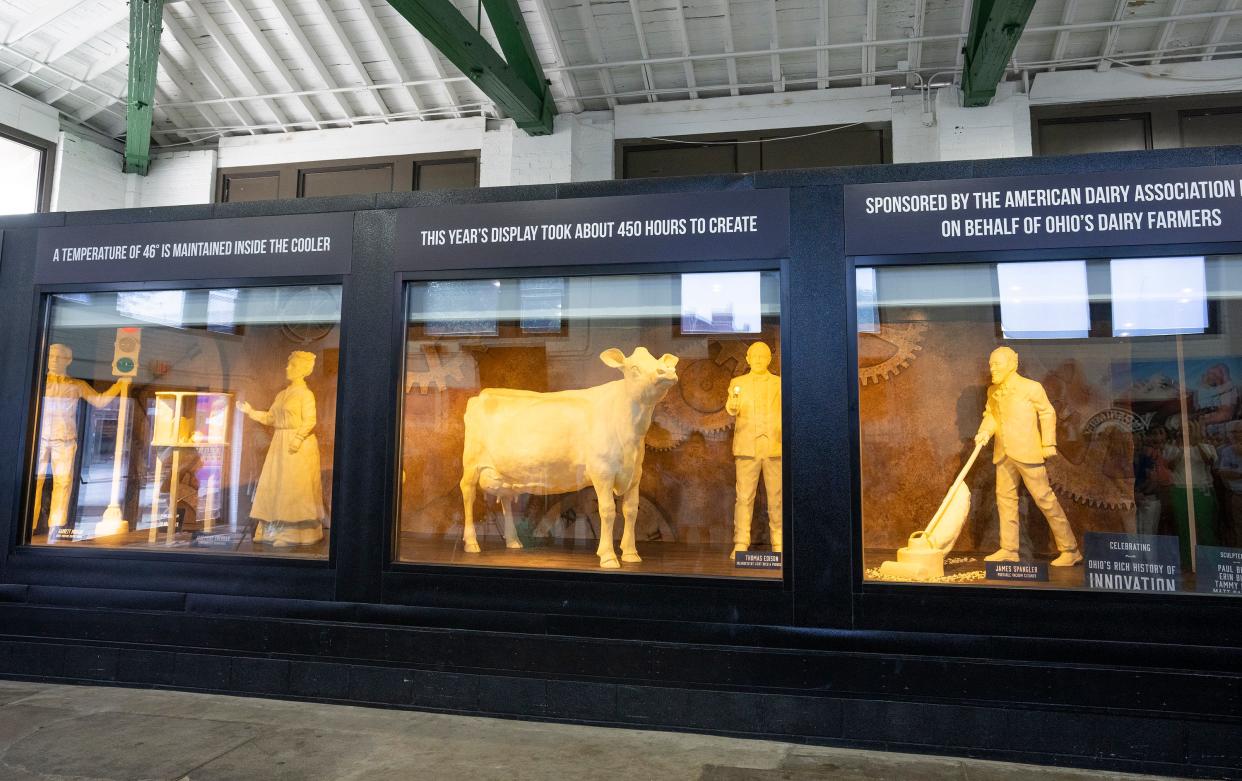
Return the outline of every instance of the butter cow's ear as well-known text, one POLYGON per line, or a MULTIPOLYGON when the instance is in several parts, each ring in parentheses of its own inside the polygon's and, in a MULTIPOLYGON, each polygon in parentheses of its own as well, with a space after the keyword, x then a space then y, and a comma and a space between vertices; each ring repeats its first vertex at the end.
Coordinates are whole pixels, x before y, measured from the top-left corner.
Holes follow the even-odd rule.
POLYGON ((626 356, 619 348, 611 348, 599 354, 601 361, 611 368, 620 368, 624 366, 626 356))
POLYGON ((665 366, 672 367, 676 366, 679 360, 677 356, 667 353, 662 356, 660 360, 665 366))

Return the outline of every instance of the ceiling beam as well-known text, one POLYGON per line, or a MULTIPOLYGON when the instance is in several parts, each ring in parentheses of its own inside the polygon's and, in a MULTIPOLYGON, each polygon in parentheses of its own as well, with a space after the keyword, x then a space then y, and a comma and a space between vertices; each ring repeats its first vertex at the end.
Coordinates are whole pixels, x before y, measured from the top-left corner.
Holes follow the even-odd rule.
MULTIPOLYGON (((1232 18, 1228 16, 1223 16, 1216 19, 1212 24, 1207 39, 1209 46, 1205 51, 1201 59, 1205 61, 1211 60, 1216 51, 1216 45, 1221 41, 1232 18)), ((1223 12, 1230 12, 1236 10, 1239 5, 1239 0, 1223 0, 1219 10, 1223 12)))
MULTIPOLYGON (((334 88, 339 86, 326 66, 306 37, 301 27, 293 16, 284 0, 269 0, 294 40, 296 51, 304 62, 309 63, 310 67, 329 88, 334 88)), ((336 105, 344 118, 353 117, 353 113, 337 93, 330 93, 330 98, 336 105)))
POLYGON ((1029 19, 1035 0, 974 0, 971 28, 966 41, 962 85, 963 105, 967 107, 986 106, 993 98, 1019 39, 1029 19))
MULTIPOLYGON (((724 47, 726 55, 732 55, 735 50, 735 40, 730 5, 732 0, 721 0, 722 6, 722 23, 724 27, 724 47)), ((739 81, 736 58, 730 56, 726 59, 726 64, 731 96, 739 96, 738 85, 739 81)), ((687 54, 685 61, 692 62, 692 56, 687 54)))
MULTIPOLYGON (((315 4, 328 25, 336 42, 345 52, 349 62, 361 83, 371 86, 375 84, 358 55, 351 39, 344 31, 336 17, 335 12, 327 5, 326 0, 315 0, 315 4)), ((376 90, 367 90, 365 94, 379 115, 385 117, 393 112, 387 104, 380 92, 376 90)))
MULTIPOLYGON (((1171 21, 1163 24, 1158 35, 1151 48, 1156 53, 1151 60, 1151 64, 1155 65, 1160 63, 1162 57, 1162 53, 1168 46, 1171 41, 1176 22, 1171 21)), ((1176 16, 1182 14, 1184 11, 1187 0, 1174 0, 1170 10, 1170 15, 1176 16)))
MULTIPOLYGON (((1111 27, 1106 32, 1105 39, 1100 51, 1100 59, 1097 65, 1097 71, 1101 72, 1110 69, 1112 64, 1110 59, 1116 50, 1121 30, 1121 27, 1111 27)), ((1121 20, 1129 9, 1131 0, 1116 0, 1112 18, 1115 22, 1121 20)))
MULTIPOLYGON (((54 64, 67 54, 77 50, 89 41, 129 17, 129 10, 125 2, 119 2, 117 6, 93 21, 93 23, 64 38, 59 39, 45 49, 41 57, 41 64, 34 64, 29 70, 22 73, 12 84, 18 83, 26 78, 35 74, 45 66, 54 64)), ((56 100, 68 93, 68 90, 63 90, 57 97, 43 100, 56 100)), ((127 50, 121 47, 121 60, 127 58, 127 50)))
MULTIPOLYGON (((165 27, 182 50, 183 50, 206 81, 219 96, 224 97, 232 92, 232 88, 211 62, 183 30, 179 21, 168 11, 165 16, 165 27)), ((242 126, 250 127, 259 124, 244 105, 231 103, 227 105, 242 126)))
MULTIPOLYGON (((253 69, 230 39, 219 26, 209 11, 201 4, 200 0, 185 0, 185 4, 206 33, 211 37, 220 48, 225 57, 252 95, 260 95, 268 91, 254 76, 253 69)), ((288 118, 278 105, 257 98, 251 103, 269 113, 283 124, 287 122, 288 118)))
POLYGON ((87 0, 42 0, 34 5, 40 6, 39 10, 25 14, 25 18, 9 27, 2 41, 7 45, 15 43, 37 32, 79 6, 87 0))
MULTIPOLYGON (((1062 9, 1061 25, 1065 28, 1057 32, 1050 60, 1055 62, 1064 58, 1069 39, 1070 31, 1069 27, 1073 24, 1073 19, 1076 13, 1078 0, 1066 0, 1062 9)), ((1055 65, 1049 69, 1055 71, 1055 65)))
MULTIPOLYGON (((607 67, 598 26, 592 6, 591 0, 578 0, 579 16, 583 25, 586 43, 593 59, 602 66, 597 72, 606 94, 610 95, 616 91, 610 72, 607 67)), ((616 98, 608 97, 607 102, 610 108, 616 108, 616 98)))
MULTIPOLYGON (((558 65, 569 65, 568 58, 565 52, 555 20, 547 4, 547 0, 533 0, 533 6, 537 20, 543 28, 545 35, 551 46, 558 65)), ((582 101, 578 99, 580 90, 572 73, 560 73, 558 77, 565 95, 571 100, 574 112, 581 112, 584 107, 582 101)))
MULTIPOLYGON (((862 73, 861 84, 866 87, 875 85, 876 55, 876 47, 872 45, 864 45, 861 60, 861 69, 862 73)), ((877 20, 878 10, 876 0, 867 0, 866 9, 866 21, 864 41, 869 43, 875 41, 877 37, 877 20)))
MULTIPOLYGON (((911 35, 912 41, 908 44, 907 55, 908 68, 911 74, 916 74, 920 71, 923 45, 919 39, 923 36, 925 27, 926 9, 927 0, 915 0, 912 15, 911 35)), ((913 75, 908 78, 907 86, 913 86, 913 75)))
MULTIPOLYGON (((824 45, 830 43, 830 11, 829 0, 818 0, 818 24, 816 38, 816 45, 824 45)), ((826 50, 816 52, 817 67, 817 81, 816 85, 818 89, 826 89, 830 87, 830 53, 826 50)))
MULTIPOLYGON (((532 135, 546 135, 551 133, 555 107, 545 80, 534 89, 528 80, 532 78, 532 70, 520 62, 516 68, 499 55, 450 0, 389 0, 390 4, 438 49, 493 102, 515 120, 519 128, 532 135)), ((523 39, 529 47, 529 39, 519 12, 511 16, 517 9, 516 0, 503 0, 511 6, 512 12, 506 14, 498 4, 502 19, 500 26, 509 28, 504 36, 498 35, 498 40, 508 37, 507 47, 517 46, 515 35, 523 39), (522 34, 513 28, 522 24, 522 34)), ((526 53, 532 64, 538 61, 532 47, 526 53)), ((494 2, 488 0, 489 19, 494 2)), ((493 19, 493 29, 498 27, 493 19)))
MULTIPOLYGON (((290 92, 298 92, 303 88, 295 78, 281 56, 275 50, 271 42, 239 0, 223 0, 243 26, 252 41, 290 92)), ((298 95, 297 99, 308 117, 317 127, 323 128, 324 118, 314 104, 306 95, 298 95)), ((349 112, 345 110, 343 122, 352 126, 349 112)))
POLYGON ((126 133, 123 171, 146 176, 149 166, 154 97, 157 75, 164 0, 131 0, 130 12, 129 59, 126 120, 126 133))
MULTIPOLYGON (((780 49, 777 0, 772 0, 768 3, 770 15, 769 42, 769 48, 774 51, 780 49)), ((774 92, 784 92, 784 87, 782 80, 782 72, 780 55, 775 53, 770 56, 770 69, 774 92)))
MULTIPOLYGON (((645 36, 638 0, 629 0, 629 7, 636 33, 636 38, 642 59, 648 59, 650 55, 645 36)), ((645 64, 642 68, 645 84, 648 90, 656 89, 652 67, 645 64)), ((655 92, 648 92, 647 98, 648 102, 656 102, 655 92)))
MULTIPOLYGON (((685 0, 673 0, 676 11, 674 21, 678 30, 682 46, 683 54, 688 56, 691 52, 687 21, 684 6, 685 0)), ((683 63, 685 77, 690 99, 698 99, 697 81, 693 65, 688 61, 683 63)))
MULTIPOLYGON (((399 81, 406 82, 414 80, 400 55, 396 50, 391 38, 387 33, 384 26, 378 18, 369 0, 357 0, 357 5, 361 8, 371 30, 377 37, 386 56, 392 64, 398 75, 399 81)), ((421 116, 424 110, 424 105, 414 86, 407 86, 404 91, 417 113, 421 116)))

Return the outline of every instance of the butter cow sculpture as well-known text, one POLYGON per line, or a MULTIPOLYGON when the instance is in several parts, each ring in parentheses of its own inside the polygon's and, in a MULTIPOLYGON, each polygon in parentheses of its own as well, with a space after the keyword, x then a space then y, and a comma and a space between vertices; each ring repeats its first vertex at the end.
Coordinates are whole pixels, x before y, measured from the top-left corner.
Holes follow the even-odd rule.
POLYGON ((675 355, 667 354, 658 359, 640 345, 628 357, 615 347, 599 355, 604 364, 621 370, 623 378, 590 388, 543 393, 508 389, 484 389, 466 404, 462 488, 464 507, 464 547, 467 552, 479 553, 473 514, 476 489, 499 499, 504 517, 504 534, 508 548, 521 548, 514 523, 513 501, 522 494, 552 495, 572 492, 591 486, 596 492, 600 513, 599 556, 601 568, 620 568, 612 543, 616 509, 614 496, 621 496, 624 525, 621 543, 622 561, 641 562, 634 538, 645 447, 644 443, 654 408, 677 380, 675 355))

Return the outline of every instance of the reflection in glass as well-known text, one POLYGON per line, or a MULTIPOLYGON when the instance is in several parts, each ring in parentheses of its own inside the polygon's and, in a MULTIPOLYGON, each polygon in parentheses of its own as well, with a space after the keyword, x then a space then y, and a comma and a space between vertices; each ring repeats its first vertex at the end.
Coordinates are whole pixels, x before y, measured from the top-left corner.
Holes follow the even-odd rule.
POLYGON ((33 544, 82 545, 244 553, 279 552, 283 555, 326 556, 327 540, 324 525, 329 517, 340 305, 340 286, 311 286, 51 295, 29 497, 28 533, 33 544), (233 413, 236 406, 254 420, 233 413), (278 369, 292 353, 285 372, 278 369))

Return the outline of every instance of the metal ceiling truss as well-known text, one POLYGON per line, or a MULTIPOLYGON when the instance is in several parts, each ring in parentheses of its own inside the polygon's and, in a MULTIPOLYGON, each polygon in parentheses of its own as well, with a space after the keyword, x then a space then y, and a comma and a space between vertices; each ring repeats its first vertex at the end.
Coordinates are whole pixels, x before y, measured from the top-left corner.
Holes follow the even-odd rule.
POLYGON ((160 41, 164 0, 130 0, 129 68, 126 113, 126 134, 123 170, 127 173, 147 174, 150 162, 150 148, 154 99, 160 51, 160 41))
POLYGON ((515 120, 519 128, 532 135, 550 135, 556 108, 516 0, 481 0, 504 56, 503 59, 449 0, 387 0, 390 4, 437 48, 493 102, 515 120))
MULTIPOLYGON (((971 28, 965 44, 964 71, 962 77, 963 105, 969 107, 986 106, 993 98, 1033 9, 1035 0, 974 0, 971 28)), ((1127 0, 1118 0, 1124 4, 1127 0)))

